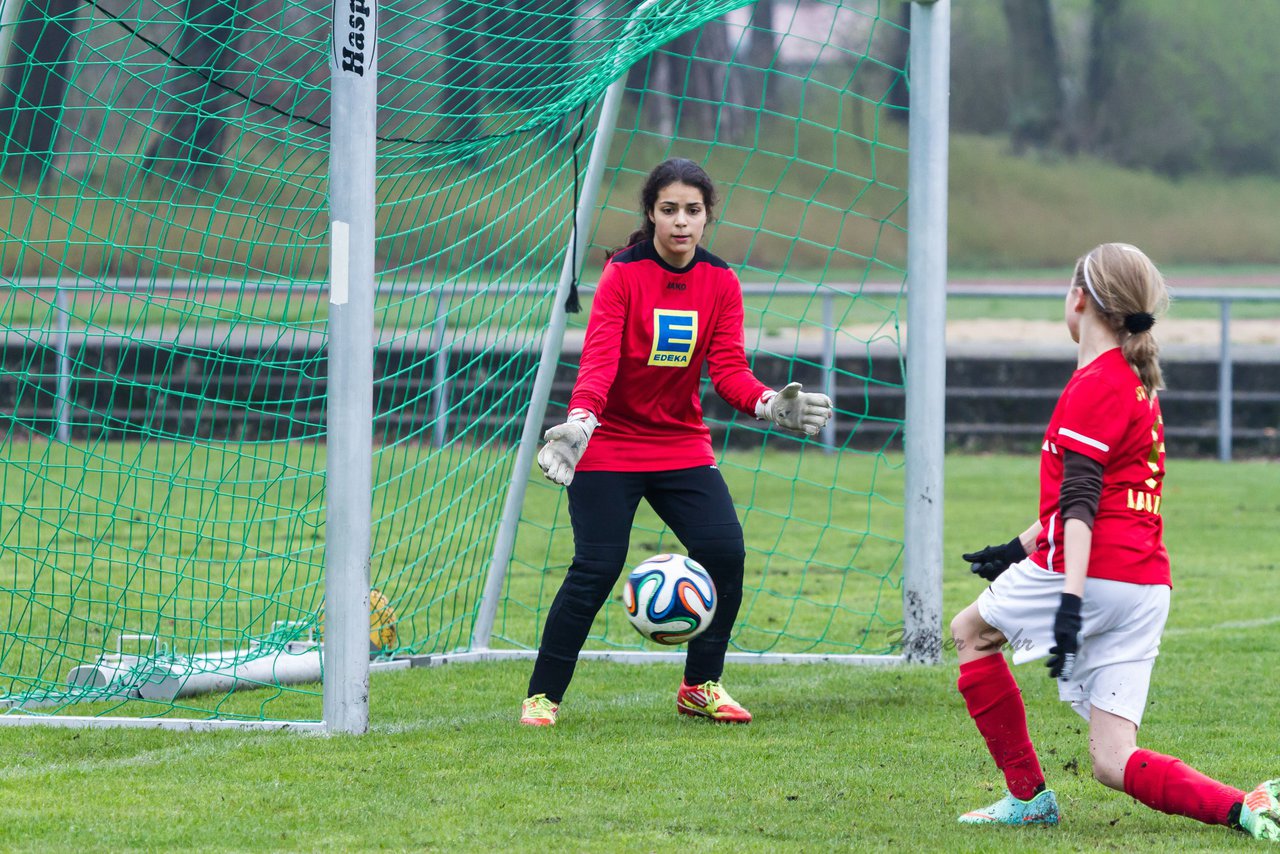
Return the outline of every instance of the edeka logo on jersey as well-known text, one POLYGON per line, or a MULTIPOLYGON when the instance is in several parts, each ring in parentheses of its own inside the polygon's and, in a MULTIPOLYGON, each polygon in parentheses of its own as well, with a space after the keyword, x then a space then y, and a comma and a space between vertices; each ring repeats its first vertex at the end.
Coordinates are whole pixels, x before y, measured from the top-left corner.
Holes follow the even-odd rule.
POLYGON ((654 308, 654 332, 651 353, 648 361, 649 365, 677 367, 684 367, 688 365, 697 340, 697 312, 654 308))

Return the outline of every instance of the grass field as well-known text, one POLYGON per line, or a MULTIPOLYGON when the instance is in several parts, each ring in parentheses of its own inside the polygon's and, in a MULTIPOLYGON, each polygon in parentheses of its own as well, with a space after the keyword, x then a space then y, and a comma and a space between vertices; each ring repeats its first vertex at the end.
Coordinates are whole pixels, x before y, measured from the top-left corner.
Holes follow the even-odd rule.
MULTIPOLYGON (((173 442, 68 444, 15 441, 0 449, 0 546, 11 558, 0 588, 0 614, 7 615, 0 643, 1 699, 47 702, 65 690, 72 667, 93 662, 132 635, 122 652, 159 658, 245 649, 250 639, 271 644, 257 656, 315 629, 323 591, 325 445, 311 442, 226 445, 173 442), (281 620, 294 627, 277 635, 281 620)), ((738 500, 753 572, 739 617, 735 648, 745 651, 882 654, 900 640, 902 458, 850 452, 832 456, 812 447, 801 451, 733 451, 722 456, 721 470, 738 500)), ((443 451, 403 442, 375 454, 371 580, 394 603, 400 656, 442 653, 468 647, 509 478, 510 448, 456 444, 443 451)), ((573 551, 562 491, 534 472, 491 642, 496 649, 535 649, 545 614, 573 551)), ((314 686, 291 686, 230 698, 215 693, 170 702, 114 699, 95 705, 69 701, 63 714, 210 716, 214 712, 258 718, 319 720, 321 698, 314 686)), ((630 561, 678 547, 647 505, 636 515, 630 561)), ((592 635, 610 650, 644 648, 617 607, 603 611, 592 635)))
MULTIPOLYGON (((372 732, 364 737, 0 729, 0 850, 490 850, 649 851, 695 846, 721 851, 932 850, 1244 850, 1256 843, 1227 831, 1155 813, 1091 781, 1083 724, 1056 696, 1039 664, 1017 669, 1042 763, 1063 804, 1065 824, 1050 831, 958 828, 954 815, 997 798, 1002 784, 954 689, 954 653, 941 666, 881 669, 798 666, 734 667, 725 680, 757 716, 749 727, 728 729, 677 718, 672 702, 679 669, 669 665, 628 666, 590 662, 581 666, 554 731, 527 731, 514 724, 529 665, 455 665, 377 675, 372 686, 372 732)), ((1276 464, 1172 460, 1163 504, 1177 587, 1142 735, 1142 742, 1241 788, 1280 774, 1273 729, 1280 688, 1266 668, 1274 653, 1280 585, 1274 535, 1276 464)), ((1032 457, 952 456, 947 462, 944 598, 948 617, 982 588, 953 555, 1016 531, 1034 510, 1036 464, 1032 457)), ((256 702, 248 691, 232 700, 242 710, 256 702)))

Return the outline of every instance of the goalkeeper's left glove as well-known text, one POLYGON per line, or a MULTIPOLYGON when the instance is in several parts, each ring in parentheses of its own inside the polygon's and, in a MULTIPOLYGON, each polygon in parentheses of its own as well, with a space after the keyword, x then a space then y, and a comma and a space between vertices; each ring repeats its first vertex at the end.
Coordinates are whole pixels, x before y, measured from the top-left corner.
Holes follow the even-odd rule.
POLYGON ((1079 650, 1082 625, 1081 609, 1082 601, 1080 596, 1063 592, 1054 623, 1054 634, 1055 644, 1050 650, 1051 655, 1046 662, 1051 677, 1065 681, 1069 681, 1073 672, 1079 650))
POLYGON ((794 381, 778 392, 766 391, 756 405, 756 418, 768 420, 778 426, 791 431, 811 436, 817 435, 832 416, 834 406, 826 394, 804 392, 800 383, 794 381))
POLYGON ((556 483, 567 486, 572 482, 576 465, 580 460, 598 421, 593 413, 580 408, 571 411, 566 422, 548 429, 544 435, 545 444, 537 455, 537 460, 546 477, 556 483))

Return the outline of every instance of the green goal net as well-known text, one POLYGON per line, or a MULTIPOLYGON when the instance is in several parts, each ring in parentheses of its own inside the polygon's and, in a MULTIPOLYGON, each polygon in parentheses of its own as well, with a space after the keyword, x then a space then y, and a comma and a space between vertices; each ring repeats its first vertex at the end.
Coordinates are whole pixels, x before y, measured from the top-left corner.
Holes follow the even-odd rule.
MULTIPOLYGON (((775 387, 795 379, 836 399, 834 426, 807 443, 766 430, 703 394, 715 442, 748 538, 747 589, 732 652, 881 655, 896 652, 902 623, 903 361, 900 336, 906 241, 905 7, 896 2, 656 2, 640 15, 635 2, 401 2, 381 3, 377 16, 378 115, 374 404, 371 655, 380 662, 470 651, 564 254, 583 243, 582 313, 573 315, 545 422, 562 418, 601 256, 635 227, 641 178, 654 163, 673 154, 704 162, 723 198, 706 245, 734 265, 745 285, 748 355, 758 376, 775 387), (589 234, 572 227, 604 89, 626 68, 627 90, 589 234)), ((325 547, 330 5, 243 0, 1 0, 0 336, 0 713, 312 721, 320 719, 325 547)), ((516 653, 536 649, 544 615, 573 550, 563 495, 533 469, 487 647, 516 653)), ((613 603, 597 620, 590 650, 643 650, 613 603)), ((639 517, 630 561, 680 547, 653 517, 639 517)))

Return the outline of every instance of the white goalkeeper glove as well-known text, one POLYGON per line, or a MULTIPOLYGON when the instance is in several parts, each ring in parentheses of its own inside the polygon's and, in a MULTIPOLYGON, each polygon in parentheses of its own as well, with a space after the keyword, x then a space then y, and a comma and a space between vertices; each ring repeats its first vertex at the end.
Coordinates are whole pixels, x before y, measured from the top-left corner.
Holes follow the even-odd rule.
POLYGON ((585 451, 588 441, 599 422, 595 415, 584 409, 576 409, 571 411, 566 422, 548 429, 543 436, 545 443, 537 456, 537 461, 545 476, 551 481, 567 486, 572 482, 575 468, 585 451))
POLYGON ((778 392, 766 391, 756 406, 756 418, 767 420, 784 429, 815 437, 827 423, 833 413, 833 404, 826 394, 804 392, 800 383, 794 381, 778 392))

